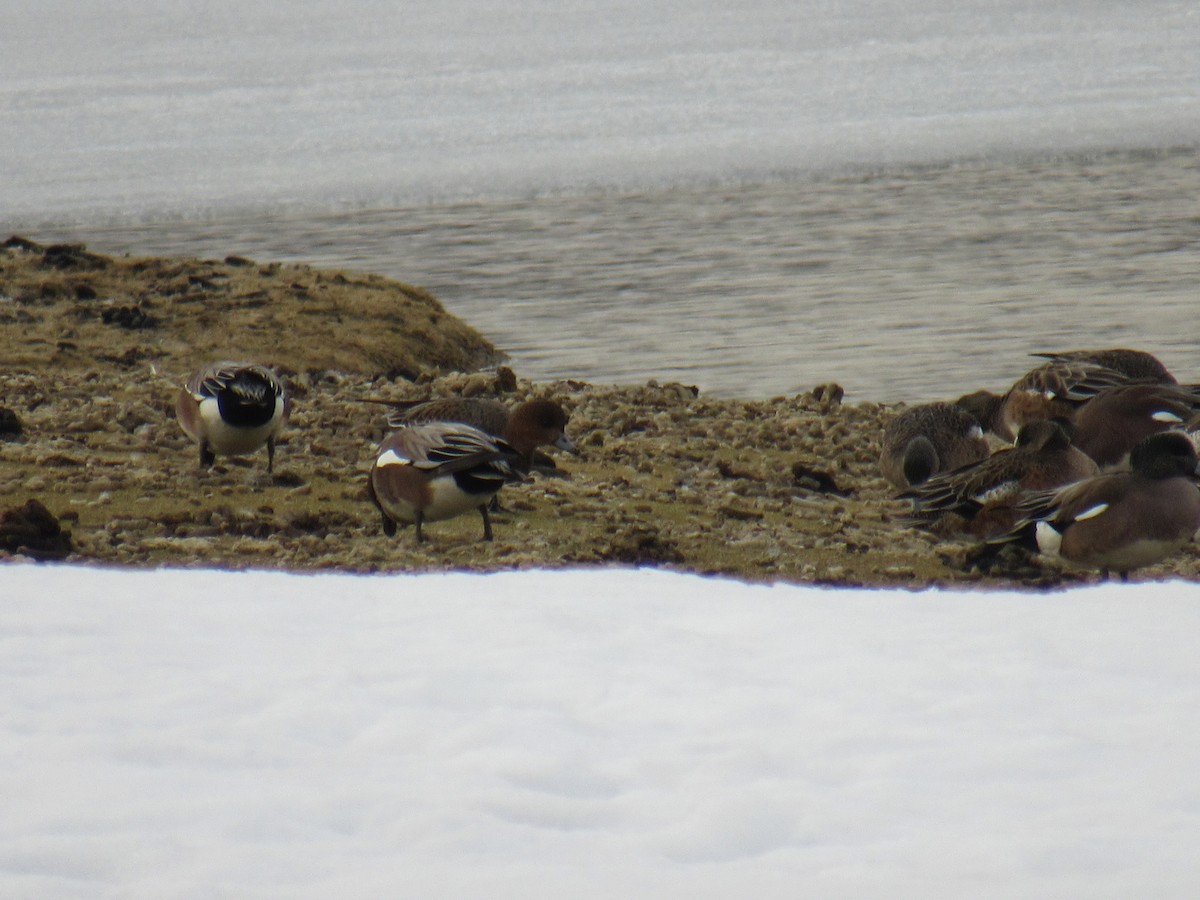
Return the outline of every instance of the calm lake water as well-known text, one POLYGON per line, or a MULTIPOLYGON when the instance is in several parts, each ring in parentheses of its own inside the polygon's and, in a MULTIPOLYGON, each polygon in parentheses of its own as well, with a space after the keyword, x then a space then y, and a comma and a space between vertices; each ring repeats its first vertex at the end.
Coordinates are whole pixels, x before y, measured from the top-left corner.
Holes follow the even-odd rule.
POLYGON ((985 387, 1000 389, 1031 366, 1031 351, 1132 345, 1154 351, 1183 379, 1200 380, 1197 346, 1200 257, 1200 153, 1194 150, 971 164, 826 179, 692 187, 629 195, 598 193, 312 216, 113 226, 30 236, 83 241, 100 252, 221 257, 231 254, 377 272, 423 286, 508 353, 517 374, 539 380, 569 377, 600 383, 639 383, 651 378, 685 381, 713 395, 755 397, 797 392, 831 379, 844 385, 851 400, 931 400, 985 387))

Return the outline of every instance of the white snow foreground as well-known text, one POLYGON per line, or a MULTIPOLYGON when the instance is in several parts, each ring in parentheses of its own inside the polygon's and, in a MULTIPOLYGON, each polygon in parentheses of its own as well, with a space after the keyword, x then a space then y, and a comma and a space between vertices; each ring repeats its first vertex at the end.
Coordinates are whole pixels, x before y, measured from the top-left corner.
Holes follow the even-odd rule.
POLYGON ((29 898, 668 897, 1190 897, 1200 875, 1200 653, 1200 586, 1181 583, 1106 586, 1055 593, 904 592, 764 586, 653 571, 605 570, 369 577, 187 571, 128 571, 15 565, 0 567, 0 896, 29 898))

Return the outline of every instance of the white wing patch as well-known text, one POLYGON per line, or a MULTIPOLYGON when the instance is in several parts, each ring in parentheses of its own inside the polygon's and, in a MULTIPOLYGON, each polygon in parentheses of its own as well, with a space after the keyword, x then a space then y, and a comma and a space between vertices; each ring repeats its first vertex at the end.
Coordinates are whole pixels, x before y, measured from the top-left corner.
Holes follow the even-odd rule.
POLYGON ((1184 420, 1178 415, 1172 412, 1165 410, 1159 410, 1151 414, 1150 418, 1154 421, 1169 424, 1181 424, 1184 420))
POLYGON ((412 465, 412 460, 399 455, 392 449, 388 449, 377 458, 375 467, 380 468, 393 465, 412 465))
POLYGON ((1109 504, 1105 503, 1100 503, 1083 511, 1074 517, 1074 521, 1082 521, 1097 517, 1103 513, 1109 508, 1109 504))

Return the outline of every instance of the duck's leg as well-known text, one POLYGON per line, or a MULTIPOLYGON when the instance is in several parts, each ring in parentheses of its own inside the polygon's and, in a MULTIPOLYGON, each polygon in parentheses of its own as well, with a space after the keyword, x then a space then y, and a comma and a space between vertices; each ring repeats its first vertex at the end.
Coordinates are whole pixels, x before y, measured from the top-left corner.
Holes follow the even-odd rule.
POLYGON ((493 533, 488 510, 488 504, 484 503, 478 507, 482 517, 484 529, 483 536, 484 541, 493 541, 493 533))
POLYGON ((267 439, 268 463, 267 470, 270 474, 273 470, 273 463, 275 452, 275 439, 273 435, 267 439))
POLYGON ((215 463, 215 454, 209 448, 207 440, 201 440, 199 447, 199 456, 201 468, 209 468, 215 463))
POLYGON ((415 514, 414 521, 416 537, 417 542, 421 543, 425 541, 422 529, 423 521, 423 511, 417 510, 415 514))
POLYGON ((385 536, 392 537, 396 534, 397 529, 397 525, 396 521, 386 514, 381 511, 382 527, 385 536))

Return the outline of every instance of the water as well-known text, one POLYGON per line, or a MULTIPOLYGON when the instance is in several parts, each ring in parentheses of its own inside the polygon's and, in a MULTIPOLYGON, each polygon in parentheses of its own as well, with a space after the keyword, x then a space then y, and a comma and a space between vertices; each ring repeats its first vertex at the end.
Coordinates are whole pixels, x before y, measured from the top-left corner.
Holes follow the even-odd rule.
POLYGON ((202 4, 163 4, 147 0, 8 0, 0 38, 0 227, 41 240, 73 239, 110 252, 242 255, 379 271, 424 286, 505 349, 524 376, 613 382, 678 378, 716 394, 754 396, 793 392, 833 378, 859 399, 928 399, 982 386, 1001 387, 1025 369, 1029 350, 1120 343, 1152 348, 1185 377, 1195 377, 1192 316, 1200 123, 1200 12, 1190 0, 868 0, 595 2, 450 0, 417 6, 372 0, 210 0, 202 4))
POLYGON ((230 253, 379 272, 423 285, 508 352, 518 373, 536 379, 577 378, 600 383, 681 380, 716 395, 754 397, 796 392, 833 379, 854 399, 928 400, 1006 384, 1030 366, 1029 352, 1116 344, 1151 348, 1182 377, 1200 377, 1197 359, 1196 274, 1200 267, 1200 155, 1191 150, 923 168, 867 176, 469 203, 348 214, 111 227, 58 233, 104 251, 222 257, 230 253))

